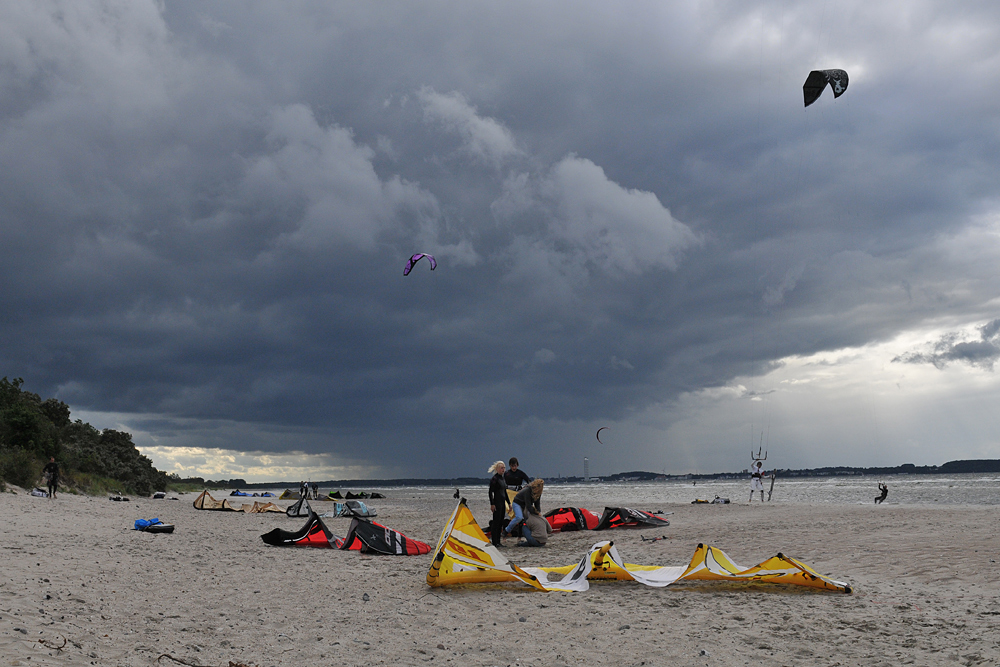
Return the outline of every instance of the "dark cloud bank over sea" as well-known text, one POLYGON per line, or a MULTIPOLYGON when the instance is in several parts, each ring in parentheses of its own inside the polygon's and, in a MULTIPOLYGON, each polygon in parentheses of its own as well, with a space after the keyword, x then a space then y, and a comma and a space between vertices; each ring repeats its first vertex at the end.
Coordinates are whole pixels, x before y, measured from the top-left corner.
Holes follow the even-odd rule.
POLYGON ((996 406, 1000 172, 999 91, 1000 8, 993 3, 847 3, 821 17, 809 3, 601 4, 217 3, 137 2, 24 3, 0 11, 0 274, 2 375, 26 378, 25 389, 60 398, 91 423, 128 430, 159 467, 172 471, 253 479, 477 475, 493 460, 518 455, 532 475, 581 474, 584 455, 597 475, 633 468, 673 472, 741 469, 751 445, 767 444, 781 467, 918 464, 998 456, 996 406), (801 84, 810 70, 830 66, 850 71, 850 89, 803 109, 801 84), (422 262, 404 279, 401 269, 412 252, 430 252, 440 264, 433 272, 422 262))

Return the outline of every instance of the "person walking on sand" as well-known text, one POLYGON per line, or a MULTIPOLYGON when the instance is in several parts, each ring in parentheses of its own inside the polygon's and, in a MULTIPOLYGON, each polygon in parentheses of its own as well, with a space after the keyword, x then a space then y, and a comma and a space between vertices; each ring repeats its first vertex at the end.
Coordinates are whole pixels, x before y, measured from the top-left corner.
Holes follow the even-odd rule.
MULTIPOLYGON (((503 529, 503 522, 510 501, 507 492, 507 485, 504 479, 506 467, 503 461, 497 461, 488 468, 488 472, 494 473, 489 486, 489 501, 492 514, 491 529, 491 541, 494 547, 501 547, 501 533, 503 529)), ((459 492, 456 488, 456 498, 459 492)))
POLYGON ((754 492, 759 491, 761 495, 761 502, 764 503, 763 473, 761 460, 755 460, 751 467, 750 499, 748 500, 748 504, 752 502, 754 492))
POLYGON ((56 493, 58 484, 59 468, 54 457, 50 457, 50 461, 43 467, 43 477, 46 479, 48 491, 48 495, 50 499, 56 498, 56 493))

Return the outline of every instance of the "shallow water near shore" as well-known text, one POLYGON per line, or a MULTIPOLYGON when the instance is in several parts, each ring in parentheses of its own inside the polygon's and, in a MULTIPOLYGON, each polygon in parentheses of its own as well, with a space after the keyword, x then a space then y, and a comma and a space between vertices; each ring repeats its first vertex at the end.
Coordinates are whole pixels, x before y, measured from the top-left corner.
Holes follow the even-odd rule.
MULTIPOLYGON (((948 475, 897 475, 885 477, 864 476, 780 477, 775 480, 771 503, 873 504, 878 492, 878 482, 884 482, 890 487, 886 505, 1000 505, 1000 475, 971 473, 948 475)), ((657 504, 669 505, 690 503, 696 499, 712 500, 717 496, 730 499, 734 503, 746 503, 750 495, 748 479, 699 480, 695 485, 690 481, 561 483, 557 480, 547 480, 543 507, 578 506, 599 511, 603 506, 622 505, 655 510, 657 504)), ((376 490, 387 495, 440 496, 445 486, 409 486, 405 487, 371 487, 364 490, 376 490)), ((471 501, 487 495, 487 483, 484 479, 482 486, 464 487, 460 492, 471 501)), ((760 502, 759 492, 753 502, 760 502)), ((334 490, 323 488, 322 493, 334 490)), ((279 495, 283 489, 274 489, 279 495)))

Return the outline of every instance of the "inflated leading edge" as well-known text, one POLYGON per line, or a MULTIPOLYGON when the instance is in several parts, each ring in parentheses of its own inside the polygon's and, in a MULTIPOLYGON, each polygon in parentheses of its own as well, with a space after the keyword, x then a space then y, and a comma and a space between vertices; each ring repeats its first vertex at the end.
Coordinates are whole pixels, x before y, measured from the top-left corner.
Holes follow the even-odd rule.
POLYGON ((598 542, 577 564, 563 567, 521 568, 510 562, 487 539, 463 500, 458 505, 442 532, 434 552, 435 556, 426 580, 431 587, 457 584, 519 581, 543 591, 586 591, 591 579, 631 580, 651 586, 662 587, 680 581, 707 580, 745 581, 792 584, 850 593, 852 588, 848 584, 825 577, 799 561, 780 554, 752 567, 737 565, 720 549, 699 544, 688 566, 659 567, 624 563, 612 542, 598 542))

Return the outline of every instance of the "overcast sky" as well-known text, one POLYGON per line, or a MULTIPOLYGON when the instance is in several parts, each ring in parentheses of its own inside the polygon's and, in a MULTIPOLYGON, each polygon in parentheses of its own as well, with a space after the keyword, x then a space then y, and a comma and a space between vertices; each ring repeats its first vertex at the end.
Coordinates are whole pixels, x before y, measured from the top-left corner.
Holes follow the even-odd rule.
POLYGON ((505 2, 73 2, 9 2, 0 7, 0 375, 24 378, 26 389, 68 402, 75 418, 128 431, 157 467, 177 474, 262 480, 482 475, 491 461, 517 455, 531 476, 582 475, 585 455, 594 475, 639 469, 680 473, 746 469, 751 447, 765 446, 775 466, 938 464, 957 458, 1000 458, 1000 176, 1000 6, 995 2, 505 2), (802 84, 811 69, 847 69, 849 91, 803 108, 802 84), (407 278, 401 270, 414 251, 434 254, 437 270, 422 260, 407 278))

